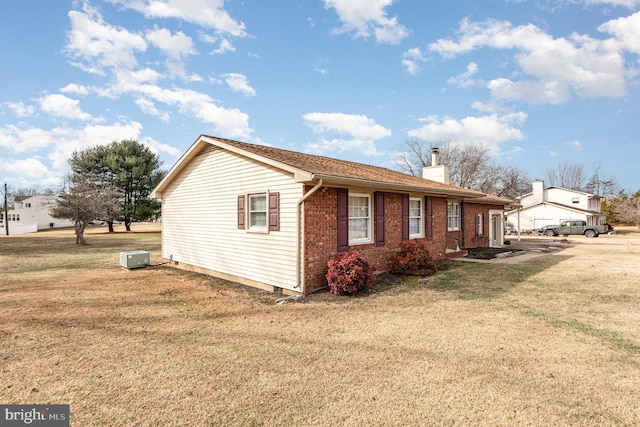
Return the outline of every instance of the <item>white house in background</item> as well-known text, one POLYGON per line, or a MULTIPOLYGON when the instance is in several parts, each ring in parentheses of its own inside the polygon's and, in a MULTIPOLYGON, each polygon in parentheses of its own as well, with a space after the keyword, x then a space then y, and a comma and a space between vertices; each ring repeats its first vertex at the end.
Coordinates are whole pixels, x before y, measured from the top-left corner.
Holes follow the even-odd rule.
MULTIPOLYGON (((49 213, 51 206, 51 197, 43 195, 36 195, 25 197, 16 197, 14 203, 15 207, 8 210, 7 214, 9 230, 9 234, 21 234, 30 233, 52 228, 69 227, 75 225, 71 221, 64 219, 56 219, 51 217, 49 213)), ((0 212, 0 228, 4 231, 5 223, 4 212, 0 212)))
POLYGON ((520 202, 523 207, 518 210, 513 210, 506 213, 507 221, 519 230, 527 230, 539 228, 549 225, 556 225, 565 220, 584 220, 589 225, 602 225, 606 223, 606 214, 601 211, 601 198, 597 195, 564 188, 551 186, 545 188, 543 181, 532 182, 532 192, 522 196, 520 202))

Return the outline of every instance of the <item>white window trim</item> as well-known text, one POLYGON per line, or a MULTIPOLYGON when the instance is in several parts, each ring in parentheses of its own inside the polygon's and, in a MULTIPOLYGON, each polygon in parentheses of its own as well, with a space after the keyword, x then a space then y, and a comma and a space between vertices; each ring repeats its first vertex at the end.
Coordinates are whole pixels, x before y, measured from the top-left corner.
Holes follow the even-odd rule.
POLYGON ((460 205, 458 201, 447 201, 447 231, 459 231, 460 227, 460 205), (454 215, 454 205, 458 214, 454 215))
MULTIPOLYGON (((368 235, 366 238, 362 238, 352 239, 349 236, 349 245, 359 245, 372 243, 373 241, 372 202, 372 195, 365 193, 354 193, 348 192, 348 198, 353 197, 366 197, 368 201, 368 210, 367 225, 368 235)), ((348 215, 348 223, 352 219, 350 215, 348 215)), ((350 235, 350 229, 349 224, 347 228, 350 235)), ((349 203, 348 208, 349 210, 349 203)))
POLYGON ((269 233, 269 191, 247 193, 245 197, 245 212, 246 218, 245 220, 246 226, 245 232, 267 234, 269 233), (265 196, 265 216, 266 222, 265 226, 251 226, 251 196, 265 196))
POLYGON ((476 236, 483 236, 484 234, 484 213, 478 213, 477 216, 477 221, 478 223, 476 232, 476 236))
POLYGON ((422 198, 410 197, 409 202, 410 200, 409 207, 409 229, 411 232, 411 219, 419 218, 419 232, 417 233, 409 234, 409 239, 424 238, 424 203, 422 198), (420 213, 419 217, 411 217, 411 201, 418 201, 420 208, 420 213))

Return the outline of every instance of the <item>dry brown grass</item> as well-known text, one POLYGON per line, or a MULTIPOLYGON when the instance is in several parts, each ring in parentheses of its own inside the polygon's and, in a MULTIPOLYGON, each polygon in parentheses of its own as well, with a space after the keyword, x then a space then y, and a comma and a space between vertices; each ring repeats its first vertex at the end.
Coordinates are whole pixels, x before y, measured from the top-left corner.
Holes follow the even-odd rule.
POLYGON ((640 417, 640 233, 572 241, 577 245, 521 264, 456 264, 432 277, 407 282, 363 297, 351 298, 315 295, 302 302, 275 306, 276 296, 214 281, 206 277, 164 267, 127 271, 118 266, 118 252, 140 248, 151 251, 153 264, 160 263, 158 234, 88 234, 89 247, 75 247, 72 233, 58 232, 0 239, 0 403, 70 403, 73 426, 342 425, 639 425, 640 417))

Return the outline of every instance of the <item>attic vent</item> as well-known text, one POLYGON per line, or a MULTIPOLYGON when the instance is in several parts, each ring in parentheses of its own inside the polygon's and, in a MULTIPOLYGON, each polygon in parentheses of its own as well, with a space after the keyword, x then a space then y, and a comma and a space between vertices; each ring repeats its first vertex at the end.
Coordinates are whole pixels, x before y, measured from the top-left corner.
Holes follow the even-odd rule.
POLYGON ((220 149, 220 148, 214 145, 209 145, 205 147, 197 154, 199 155, 203 155, 211 153, 220 149))

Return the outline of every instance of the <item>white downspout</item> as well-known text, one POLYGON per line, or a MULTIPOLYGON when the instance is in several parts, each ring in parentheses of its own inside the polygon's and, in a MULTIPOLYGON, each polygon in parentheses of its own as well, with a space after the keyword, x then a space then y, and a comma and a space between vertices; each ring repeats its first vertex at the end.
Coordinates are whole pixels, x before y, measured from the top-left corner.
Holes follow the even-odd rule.
POLYGON ((297 236, 296 257, 296 273, 297 277, 296 281, 297 283, 295 288, 301 288, 302 282, 302 261, 301 263, 302 255, 303 234, 301 229, 302 227, 301 219, 302 221, 301 209, 302 203, 309 197, 317 191, 323 184, 323 180, 319 179, 318 183, 309 191, 301 198, 297 201, 297 209, 296 213, 297 219, 297 228, 296 232, 297 236))

